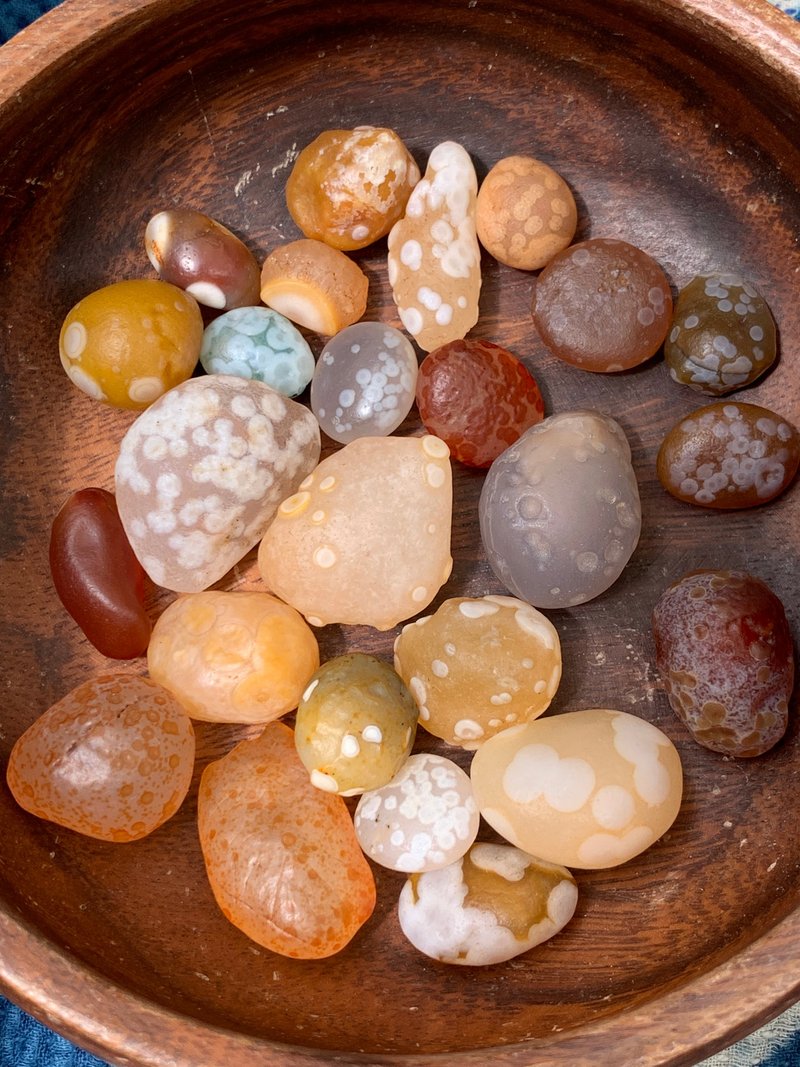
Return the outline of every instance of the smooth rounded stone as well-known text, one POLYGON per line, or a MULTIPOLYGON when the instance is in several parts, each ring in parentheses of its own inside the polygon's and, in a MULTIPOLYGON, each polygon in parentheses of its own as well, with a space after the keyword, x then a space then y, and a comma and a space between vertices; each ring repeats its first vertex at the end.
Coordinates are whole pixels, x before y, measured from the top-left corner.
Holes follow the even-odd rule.
POLYGON ((235 308, 216 318, 204 330, 199 362, 209 374, 225 374, 264 382, 283 395, 289 397, 297 396, 307 387, 314 373, 315 360, 307 341, 289 320, 271 309, 260 306, 235 308))
POLYGON ((767 303, 752 284, 736 272, 701 274, 692 279, 678 294, 671 326, 664 348, 665 361, 672 379, 708 395, 721 396, 751 384, 770 368, 778 355, 775 323, 767 303))
POLYGON ((536 270, 541 268, 556 254, 568 246, 574 237, 577 224, 577 208, 571 190, 562 177, 546 164, 531 157, 516 155, 501 159, 489 170, 480 187, 477 198, 477 235, 483 247, 500 262, 520 270, 536 270))
POLYGON ((535 325, 544 343, 557 357, 583 370, 604 373, 617 372, 636 366, 653 356, 661 346, 669 328, 672 315, 672 297, 669 282, 660 265, 641 249, 621 240, 596 238, 573 245, 554 256, 540 274, 534 290, 532 312, 535 325))
POLYGON ((348 251, 362 248, 386 235, 403 212, 412 189, 420 177, 419 168, 397 133, 393 130, 364 125, 351 130, 335 129, 324 131, 302 150, 296 160, 286 185, 286 201, 291 216, 306 237, 321 240, 335 248, 348 251))
POLYGON ((214 375, 190 380, 170 391, 137 418, 123 438, 115 469, 117 506, 133 550, 154 583, 177 592, 198 592, 218 581, 257 544, 281 503, 316 466, 320 452, 319 427, 311 412, 262 383, 231 376, 214 375))
POLYGON ((621 426, 608 416, 587 410, 552 415, 530 429, 492 464, 484 482, 479 505, 481 537, 492 569, 513 595, 540 608, 560 608, 578 605, 599 596, 617 580, 637 546, 641 525, 640 499, 628 443, 621 426))
POLYGON ((486 468, 529 427, 541 421, 544 415, 544 403, 536 381, 522 362, 501 346, 484 340, 462 339, 440 346, 425 357, 419 369, 416 388, 416 399, 420 417, 428 431, 445 440, 453 458, 469 466, 486 468))
POLYGON ((465 749, 475 749, 491 736, 513 724, 533 720, 547 709, 557 690, 561 677, 562 659, 558 632, 549 620, 529 604, 515 598, 489 595, 482 598, 450 598, 433 614, 406 625, 394 643, 395 666, 416 699, 420 710, 420 724, 430 733, 465 749))
POLYGON ((671 707, 699 744, 730 756, 757 757, 772 748, 786 732, 794 675, 794 653, 791 633, 782 602, 762 580, 743 572, 708 570, 689 573, 664 591, 654 608, 652 621, 657 664, 671 707))
POLYGON ((295 726, 295 745, 313 785, 324 791, 352 797, 384 785, 393 778, 411 751, 418 717, 417 707, 407 688, 391 666, 371 655, 355 652, 336 657, 323 664, 312 676, 298 704, 295 726))
POLYGON ((659 450, 657 461, 657 473, 662 486, 676 498, 685 502, 718 509, 748 508, 769 502, 783 492, 793 480, 800 465, 800 435, 793 425, 770 409, 737 401, 725 400, 702 407, 679 421, 669 430, 659 450))
POLYGON ((505 730, 487 741, 474 755, 470 775, 481 816, 505 839, 522 850, 550 862, 581 869, 599 869, 619 866, 645 850, 667 831, 678 814, 682 797, 682 770, 679 755, 669 738, 651 723, 627 713, 606 709, 591 709, 550 716, 505 730))
POLYGON ((476 232, 477 177, 469 155, 461 145, 449 140, 436 146, 430 155, 424 178, 417 183, 408 201, 404 217, 395 224, 388 236, 388 276, 400 319, 404 327, 422 349, 428 352, 447 342, 464 337, 478 320, 481 282, 480 249, 476 232))
POLYGON ((280 955, 297 959, 327 958, 346 946, 372 914, 377 897, 373 875, 356 839, 351 817, 342 798, 313 788, 295 749, 292 730, 282 722, 272 722, 255 738, 241 742, 223 758, 212 763, 203 771, 198 796, 198 830, 208 877, 217 902, 226 918, 255 942, 280 955))
POLYGON ((579 895, 575 879, 565 867, 539 860, 507 844, 475 843, 463 858, 444 868, 410 876, 402 889, 398 906, 398 917, 402 931, 414 947, 439 962, 469 966, 490 965, 504 962, 532 949, 562 930, 574 915, 579 895))
POLYGON ((6 779, 16 802, 31 814, 82 834, 107 842, 127 842, 141 839, 172 817, 181 805, 189 788, 194 768, 195 738, 190 718, 172 694, 149 678, 124 674, 103 674, 77 687, 39 716, 16 742, 9 757, 6 779))
POLYGON ((328 341, 319 356, 311 385, 310 403, 323 431, 336 441, 346 443, 363 436, 386 436, 400 426, 414 403, 418 366, 416 353, 411 343, 398 329, 378 322, 361 322, 346 328, 328 341))
POLYGON ((480 820, 468 775, 454 761, 432 753, 417 753, 409 757, 392 780, 382 787, 365 792, 360 799, 354 815, 354 826, 360 845, 369 858, 387 868, 408 873, 435 870, 455 862, 465 854, 476 838, 480 820))
POLYGON ((301 612, 314 627, 333 623, 368 625, 384 631, 425 609, 451 574, 452 479, 447 446, 439 439, 430 435, 422 437, 372 437, 356 439, 322 461, 294 495, 283 501, 264 536, 258 554, 259 569, 268 589, 301 612))
POLYGON ((173 693, 193 719, 213 722, 264 723, 295 709, 308 682, 319 666, 319 650, 315 635, 298 612, 267 593, 256 591, 208 591, 181 596, 165 609, 156 622, 147 653, 148 671, 151 677, 173 693))

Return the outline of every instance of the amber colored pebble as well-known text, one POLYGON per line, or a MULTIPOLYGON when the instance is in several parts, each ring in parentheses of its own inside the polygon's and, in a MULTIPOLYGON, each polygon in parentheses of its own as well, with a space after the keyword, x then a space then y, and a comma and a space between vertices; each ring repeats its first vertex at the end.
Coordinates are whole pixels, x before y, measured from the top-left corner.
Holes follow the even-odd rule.
POLYGON ((261 275, 261 298, 265 304, 295 323, 324 336, 332 336, 360 319, 366 310, 368 279, 356 263, 343 253, 318 240, 302 239, 279 247, 272 251, 263 264, 261 275))
POLYGON ((30 813, 80 833, 106 841, 119 842, 134 841, 146 836, 175 814, 186 796, 194 768, 195 740, 191 721, 173 695, 147 677, 108 673, 79 686, 43 713, 17 741, 11 752, 7 770, 8 785, 17 802, 30 813))
POLYGON ((690 572, 663 592, 654 609, 652 621, 657 667, 673 710, 699 744, 714 751, 737 757, 754 757, 762 754, 779 742, 788 724, 788 703, 794 683, 794 658, 792 637, 782 602, 764 582, 744 572, 717 570, 690 572))
POLYGON ((757 405, 727 400, 710 404, 695 411, 675 424, 666 435, 658 453, 657 472, 662 486, 676 498, 685 502, 718 509, 748 508, 769 502, 784 491, 793 480, 800 465, 800 435, 794 426, 775 412, 757 405))
POLYGON ((251 939, 274 952, 298 959, 325 958, 343 949, 372 914, 376 900, 375 880, 356 838, 351 818, 343 798, 314 788, 295 749, 292 729, 280 722, 272 722, 256 738, 239 743, 227 756, 209 765, 202 775, 198 800, 199 835, 213 894, 225 916, 251 939))
POLYGON ((546 164, 528 156, 511 156, 500 160, 489 171, 478 192, 476 221, 478 238, 485 249, 500 262, 520 270, 535 270, 541 268, 556 254, 568 246, 574 237, 577 224, 577 210, 573 195, 564 179, 546 164))

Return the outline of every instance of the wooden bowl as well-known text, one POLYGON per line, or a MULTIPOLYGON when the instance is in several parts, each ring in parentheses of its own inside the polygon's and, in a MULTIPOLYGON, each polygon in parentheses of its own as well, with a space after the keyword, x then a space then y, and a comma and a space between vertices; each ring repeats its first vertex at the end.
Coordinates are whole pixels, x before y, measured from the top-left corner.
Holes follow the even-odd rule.
MULTIPOLYGON (((296 153, 323 129, 368 123, 396 128, 420 162, 445 138, 465 144, 481 177, 499 157, 518 152, 543 158, 568 179, 580 207, 579 237, 610 235, 638 244, 662 263, 676 289, 704 268, 738 268, 765 294, 779 324, 781 355, 771 374, 739 395, 800 422, 800 29, 762 0, 386 0, 333 4, 282 0, 68 0, 0 51, 2 374, 2 758, 33 719, 76 684, 110 666, 85 640, 57 601, 46 564, 49 526, 67 492, 88 485, 111 487, 117 444, 133 416, 95 403, 72 387, 58 363, 57 336, 66 311, 87 292, 116 279, 153 275, 142 251, 144 224, 157 209, 182 204, 205 210, 239 233, 261 260, 272 247, 299 236, 285 209, 284 184, 296 153)), ((737 762, 697 747, 673 716, 656 676, 649 613, 664 587, 692 568, 733 566, 764 578, 785 604, 795 635, 800 631, 800 487, 761 509, 723 514, 677 503, 656 482, 654 457, 668 427, 707 399, 670 380, 660 357, 635 371, 611 376, 587 374, 557 362, 539 342, 528 314, 533 278, 485 259, 481 320, 475 332, 524 356, 541 385, 549 412, 591 406, 618 418, 630 438, 645 511, 641 544, 622 577, 605 595, 577 609, 549 613, 562 637, 565 671, 552 713, 591 706, 617 707, 652 720, 673 738, 685 763, 686 799, 673 829, 646 853, 616 870, 579 874, 579 911, 563 934, 510 964, 483 969, 449 968, 421 957, 402 939, 394 911, 402 877, 378 869, 379 904, 373 918, 345 951, 327 962, 294 962, 260 950, 221 916, 206 881, 195 828, 196 784, 180 813, 150 837, 131 845, 103 845, 28 816, 0 788, 0 986, 34 1015, 113 1063, 161 1066, 367 1064, 689 1064, 757 1027, 800 996, 800 841, 794 823, 800 776, 797 707, 786 738, 763 758, 737 762)), ((456 469, 455 574, 439 597, 502 591, 485 562, 475 518, 482 474, 456 469)), ((395 322, 381 243, 356 255, 372 281, 368 317, 395 322)), ((319 633, 324 656, 356 646, 390 659, 393 634, 329 627, 319 633)), ((230 748, 242 729, 200 725, 198 770, 230 748)), ((252 554, 223 587, 259 583, 252 554)), ((172 597, 165 592, 152 603, 154 616, 172 597)), ((441 748, 420 731, 419 747, 441 748)), ((420 432, 413 416, 400 432, 420 432)))

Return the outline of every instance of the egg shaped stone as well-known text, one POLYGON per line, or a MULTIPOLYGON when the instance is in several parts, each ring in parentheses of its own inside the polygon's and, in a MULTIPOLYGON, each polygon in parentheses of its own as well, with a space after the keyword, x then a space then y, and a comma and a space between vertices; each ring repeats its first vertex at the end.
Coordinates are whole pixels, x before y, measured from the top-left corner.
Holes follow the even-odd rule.
POLYGON ((452 480, 447 446, 439 438, 429 435, 422 437, 367 437, 351 442, 323 460, 295 493, 281 504, 262 541, 258 556, 259 569, 268 589, 301 612, 315 626, 337 623, 372 626, 383 631, 425 609, 449 576, 453 565, 450 550, 452 502, 452 480))
POLYGON ((310 403, 323 431, 336 441, 345 443, 364 436, 383 436, 392 433, 404 420, 414 402, 418 368, 417 356, 412 344, 400 331, 389 325, 377 322, 360 322, 344 329, 328 341, 320 354, 311 384, 310 403))
POLYGON ((620 865, 648 848, 670 828, 678 813, 682 797, 682 767, 677 751, 668 737, 651 723, 628 713, 605 709, 590 709, 546 717, 527 724, 512 727, 488 740, 475 754, 471 768, 473 789, 482 817, 511 844, 545 860, 574 868, 599 869, 620 865))
POLYGON ((204 330, 199 362, 209 374, 226 374, 264 382, 283 395, 289 397, 297 396, 309 385, 315 368, 314 357, 308 343, 296 327, 286 318, 270 308, 259 306, 234 308, 217 317, 204 330))
POLYGON ((369 858, 387 868, 408 873, 434 870, 459 860, 475 841, 479 827, 479 815, 469 776, 453 761, 433 753, 421 752, 408 757, 398 772, 385 786, 362 793, 354 817, 354 826, 360 845, 369 858))
POLYGON ((136 419, 122 439, 115 470, 116 498, 120 517, 133 550, 153 583, 178 592, 199 592, 219 580, 258 543, 279 505, 315 467, 320 455, 319 426, 310 411, 262 383, 223 374, 192 379, 169 391, 136 419))
POLYGON ((444 868, 412 875, 402 889, 398 905, 398 917, 402 931, 414 947, 428 956, 444 963, 472 966, 502 963, 527 951, 558 933, 573 918, 579 894, 575 880, 566 868, 537 859, 511 845, 475 843, 463 858, 444 868))
POLYGON ((616 581, 636 548, 641 528, 641 505, 629 446, 622 427, 610 417, 590 410, 554 414, 531 428, 494 461, 487 474, 481 494, 479 510, 481 535, 488 559, 497 577, 515 596, 540 608, 560 608, 578 605, 599 596, 616 581))
POLYGON ((446 600, 433 614, 406 625, 394 643, 395 666, 419 704, 421 725, 430 733, 464 749, 474 749, 488 737, 515 723, 529 721, 546 711, 557 690, 561 676, 562 659, 558 632, 548 619, 529 604, 515 598, 491 595, 480 598, 459 597, 446 600))
POLYGON ((704 406, 676 423, 667 434, 658 452, 657 471, 660 482, 670 494, 685 502, 716 509, 746 508, 766 503, 784 491, 794 478, 800 465, 800 435, 795 427, 779 414, 758 405, 726 400, 704 406))
POLYGON ((411 751, 418 717, 417 707, 406 686, 390 665, 370 655, 354 652, 330 659, 314 673, 298 705, 295 724, 295 745, 313 785, 326 792, 352 796, 384 785, 396 774, 411 751))

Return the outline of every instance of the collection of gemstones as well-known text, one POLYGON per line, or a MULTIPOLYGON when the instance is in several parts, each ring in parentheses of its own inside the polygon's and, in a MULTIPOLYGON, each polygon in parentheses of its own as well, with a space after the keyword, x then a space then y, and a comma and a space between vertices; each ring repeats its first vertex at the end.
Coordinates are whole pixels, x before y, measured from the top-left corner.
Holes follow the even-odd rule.
MULTIPOLYGON (((254 941, 286 957, 321 959, 347 946, 375 909, 376 891, 370 861, 406 875, 396 914, 407 941, 427 956, 451 964, 486 965, 509 960, 562 930, 575 912, 578 890, 571 869, 602 869, 628 862, 669 830, 681 806, 683 773, 677 750, 662 730, 634 715, 602 707, 544 716, 560 685, 562 661, 558 631, 541 609, 569 608, 599 597, 617 580, 636 548, 643 518, 629 444, 619 423, 596 410, 546 414, 538 385, 524 363, 496 343, 465 338, 478 319, 482 249, 517 270, 536 271, 532 323, 553 355, 587 372, 610 374, 638 366, 663 348, 671 377, 716 400, 675 424, 661 445, 656 472, 665 490, 690 505, 742 509, 765 504, 788 488, 800 464, 800 434, 780 413, 722 397, 765 374, 776 356, 776 330, 767 304, 745 278, 723 272, 696 277, 674 300, 664 271, 648 254, 619 239, 575 242, 576 204, 563 178, 536 159, 514 155, 495 163, 480 188, 468 152, 452 141, 434 147, 424 177, 396 132, 368 127, 325 131, 300 153, 286 187, 287 208, 304 236, 271 251, 260 269, 248 248, 219 222, 188 208, 161 211, 148 222, 143 243, 159 279, 119 281, 87 295, 66 315, 60 337, 61 363, 74 385, 96 400, 140 411, 120 442, 113 492, 91 486, 71 494, 51 525, 50 562, 55 591, 88 640, 111 660, 147 656, 145 677, 110 671, 63 696, 16 741, 7 768, 8 785, 23 809, 78 832, 114 843, 139 839, 169 820, 187 795, 196 756, 192 720, 263 726, 203 771, 198 798, 199 838, 211 888, 224 915, 254 941), (452 596, 421 616, 451 576, 452 461, 485 471, 478 521, 488 562, 509 595, 452 596), (369 279, 347 253, 388 236, 387 274, 402 327, 364 321, 369 279), (398 630, 392 665, 356 649, 322 662, 314 628, 334 623, 398 630), (210 589, 255 547, 264 590, 210 589), (469 772, 444 755, 412 751, 417 728, 472 756, 469 772), (152 624, 144 605, 148 581, 179 594, 152 624), (422 436, 392 436, 416 403, 424 429, 422 436), (317 361, 302 330, 325 339, 317 361), (481 818, 503 842, 478 841, 481 818), (338 447, 321 461, 321 429, 338 447)), ((744 572, 692 571, 662 594, 652 615, 658 667, 672 707, 699 744, 733 757, 757 757, 784 735, 794 678, 792 642, 783 606, 764 582, 744 572)))

